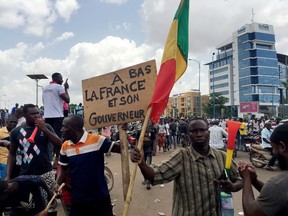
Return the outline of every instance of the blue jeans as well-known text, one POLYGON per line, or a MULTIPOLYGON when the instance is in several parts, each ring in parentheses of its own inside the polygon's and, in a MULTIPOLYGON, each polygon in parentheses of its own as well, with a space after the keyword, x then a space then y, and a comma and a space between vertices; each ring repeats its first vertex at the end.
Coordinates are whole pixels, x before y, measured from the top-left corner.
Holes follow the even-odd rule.
POLYGON ((7 165, 5 164, 0 163, 0 177, 1 179, 5 179, 6 175, 7 165))
POLYGON ((166 137, 164 145, 164 150, 168 150, 169 147, 170 149, 170 135, 166 135, 166 137))
POLYGON ((176 132, 171 132, 170 136, 172 137, 173 145, 174 143, 174 148, 176 148, 177 143, 177 139, 176 132))

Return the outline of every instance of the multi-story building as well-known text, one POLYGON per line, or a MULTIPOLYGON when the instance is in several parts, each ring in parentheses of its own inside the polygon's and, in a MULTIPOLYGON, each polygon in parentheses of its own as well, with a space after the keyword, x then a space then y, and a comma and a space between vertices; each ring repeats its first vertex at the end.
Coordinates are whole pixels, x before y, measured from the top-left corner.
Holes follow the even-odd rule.
POLYGON ((192 92, 188 92, 172 95, 174 96, 170 97, 165 111, 165 116, 173 117, 177 117, 181 114, 185 116, 189 116, 189 117, 202 115, 203 114, 202 110, 203 104, 207 104, 209 100, 209 96, 207 95, 202 95, 200 101, 199 100, 199 92, 197 91, 190 91, 192 92), (199 103, 201 102, 201 106, 199 106, 200 104, 199 103))
MULTIPOLYGON (((286 97, 286 94, 282 94, 283 86, 282 81, 287 81, 287 63, 282 59, 287 59, 286 55, 277 55, 275 48, 275 35, 272 25, 257 23, 253 22, 245 25, 233 33, 232 37, 217 47, 216 48, 216 53, 213 53, 211 62, 207 63, 209 66, 209 82, 210 84, 209 93, 217 92, 228 99, 226 105, 231 106, 231 110, 234 110, 234 116, 239 116, 254 115, 257 117, 264 115, 275 116, 279 114, 278 110, 280 102, 280 95, 286 97), (280 62, 280 56, 282 60, 280 62)), ((216 109, 218 107, 214 105, 216 109)))

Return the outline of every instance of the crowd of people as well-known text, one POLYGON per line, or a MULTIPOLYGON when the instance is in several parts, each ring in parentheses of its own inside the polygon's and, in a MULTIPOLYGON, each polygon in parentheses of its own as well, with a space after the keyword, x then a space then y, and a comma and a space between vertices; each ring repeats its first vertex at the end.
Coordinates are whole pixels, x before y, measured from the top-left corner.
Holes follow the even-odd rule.
MULTIPOLYGON (((65 203, 66 209, 70 216, 84 216, 88 215, 113 216, 113 209, 104 174, 104 157, 112 152, 121 153, 117 126, 103 127, 96 134, 84 130, 83 107, 81 103, 77 106, 77 114, 67 114, 67 106, 70 101, 68 80, 64 82, 61 73, 53 73, 51 82, 43 88, 43 110, 33 104, 15 105, 11 111, 10 115, 4 116, 5 123, 0 130, 0 214, 4 211, 16 216, 36 215, 43 210, 54 193, 58 193, 59 187, 62 183, 66 184, 63 189, 68 197, 69 202, 65 203)), ((224 119, 189 118, 184 116, 174 118, 160 118, 157 124, 150 122, 145 131, 143 141, 143 150, 138 149, 135 144, 131 149, 131 161, 138 163, 144 179, 143 183, 149 191, 152 185, 163 184, 174 180, 172 216, 193 215, 222 215, 220 196, 221 192, 233 193, 242 189, 243 197, 243 207, 245 216, 254 215, 288 215, 288 204, 287 189, 288 177, 286 172, 276 177, 272 178, 265 184, 257 178, 256 170, 253 166, 242 161, 238 165, 233 161, 229 173, 225 173, 226 145, 225 140, 229 135, 229 129, 224 119), (152 158, 158 154, 171 152, 168 159, 157 165, 152 164, 152 158), (256 199, 253 193, 252 185, 261 193, 256 199)), ((239 117, 236 121, 241 123, 237 136, 235 148, 244 151, 248 150, 245 144, 245 139, 250 133, 255 132, 261 134, 261 145, 274 155, 265 169, 272 170, 276 159, 279 167, 286 171, 288 167, 288 127, 284 125, 277 125, 278 122, 265 119, 247 121, 239 117)), ((130 130, 138 141, 142 127, 141 121, 122 125, 123 130, 130 130)), ((47 215, 57 215, 57 202, 53 201, 47 215)))

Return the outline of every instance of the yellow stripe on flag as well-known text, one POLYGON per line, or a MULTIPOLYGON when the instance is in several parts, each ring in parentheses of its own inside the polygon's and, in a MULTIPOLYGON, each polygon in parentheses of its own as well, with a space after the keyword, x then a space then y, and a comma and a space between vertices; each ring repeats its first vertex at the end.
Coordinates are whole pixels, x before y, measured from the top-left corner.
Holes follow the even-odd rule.
POLYGON ((167 36, 164 52, 162 58, 162 63, 163 63, 169 60, 174 59, 176 60, 176 67, 175 82, 180 78, 185 71, 187 67, 187 63, 179 49, 178 44, 177 46, 178 28, 178 20, 173 20, 169 33, 168 38, 167 36))
POLYGON ((177 48, 177 54, 176 69, 175 82, 180 78, 185 71, 187 67, 187 64, 185 60, 178 47, 177 48))
POLYGON ((173 20, 168 36, 166 40, 164 51, 162 58, 162 64, 167 61, 171 59, 176 59, 176 53, 178 48, 177 47, 177 37, 178 21, 174 20, 173 20))
POLYGON ((227 149, 226 156, 225 170, 226 169, 230 169, 232 162, 233 150, 227 149))

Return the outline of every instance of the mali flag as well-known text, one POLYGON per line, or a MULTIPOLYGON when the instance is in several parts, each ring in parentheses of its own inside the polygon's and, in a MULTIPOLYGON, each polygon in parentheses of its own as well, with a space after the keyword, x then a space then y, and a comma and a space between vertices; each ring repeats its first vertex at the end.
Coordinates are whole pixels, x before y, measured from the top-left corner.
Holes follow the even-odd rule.
POLYGON ((148 107, 152 107, 150 118, 154 123, 158 121, 159 117, 161 116, 167 105, 169 98, 169 96, 174 84, 181 76, 185 71, 187 67, 188 53, 188 35, 189 27, 188 29, 189 17, 189 0, 181 0, 170 29, 168 37, 167 37, 161 64, 159 73, 156 80, 153 96, 151 101, 148 107))

